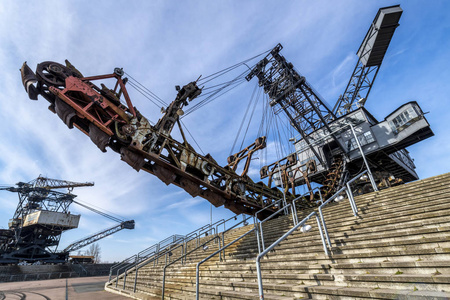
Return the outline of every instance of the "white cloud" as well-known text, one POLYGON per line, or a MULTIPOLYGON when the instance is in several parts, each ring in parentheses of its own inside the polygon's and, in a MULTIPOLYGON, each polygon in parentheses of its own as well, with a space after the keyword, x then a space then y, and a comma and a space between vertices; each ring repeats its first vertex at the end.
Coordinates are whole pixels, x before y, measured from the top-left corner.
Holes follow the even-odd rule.
MULTIPOLYGON (((0 183, 11 183, 33 180, 38 174, 75 181, 95 181, 95 187, 74 190, 80 200, 137 221, 135 231, 123 231, 104 241, 103 257, 111 261, 128 256, 149 244, 175 233, 184 233, 209 222, 209 202, 199 197, 192 199, 180 188, 165 185, 156 178, 144 172, 137 173, 110 150, 105 155, 81 132, 69 129, 47 109, 47 103, 43 98, 36 102, 28 100, 21 84, 18 70, 25 59, 33 69, 37 63, 47 60, 62 62, 67 58, 86 75, 108 74, 116 67, 121 67, 167 102, 172 101, 176 94, 174 86, 186 84, 201 75, 206 76, 273 47, 280 41, 284 46, 283 53, 329 102, 333 103, 345 87, 356 59, 354 54, 379 6, 395 4, 390 1, 364 3, 353 1, 334 3, 327 1, 294 1, 281 3, 268 1, 243 1, 179 3, 172 1, 120 1, 113 6, 102 2, 43 1, 26 3, 10 0, 0 1, 0 64, 3 70, 0 85, 0 183), (120 242, 127 239, 131 242, 145 241, 131 246, 120 242)), ((425 22, 422 5, 407 2, 404 15, 393 40, 400 47, 389 50, 367 104, 381 118, 404 102, 415 97, 423 99, 425 110, 432 110, 429 120, 437 136, 411 148, 421 174, 431 176, 448 168, 445 147, 448 132, 441 129, 446 122, 442 112, 449 108, 445 101, 448 93, 444 93, 449 67, 447 56, 441 49, 448 49, 448 40, 442 38, 446 30, 436 25, 432 31, 425 22), (431 145, 438 148, 430 159, 425 149, 431 145), (440 35, 441 46, 433 44, 433 35, 440 35), (429 28, 422 31, 415 26, 429 28), (415 39, 409 38, 413 31, 415 39)), ((183 120, 202 148, 220 163, 225 163, 253 88, 253 83, 204 107, 183 120)), ((83 210, 80 228, 63 235, 62 245, 106 227, 112 223, 83 210)), ((154 122, 160 117, 159 109, 130 88, 133 103, 154 122)), ((258 181, 258 166, 272 162, 278 156, 271 140, 265 153, 257 154, 260 163, 254 161, 249 173, 258 181)), ((17 204, 14 194, 1 198, 0 226, 5 227, 17 204)), ((259 124, 256 117, 243 146, 253 143, 259 124)), ((223 208, 214 210, 214 216, 219 218, 230 213, 223 208)), ((449 17, 440 15, 441 23, 449 17)), ((82 211, 74 206, 74 211, 82 211)))

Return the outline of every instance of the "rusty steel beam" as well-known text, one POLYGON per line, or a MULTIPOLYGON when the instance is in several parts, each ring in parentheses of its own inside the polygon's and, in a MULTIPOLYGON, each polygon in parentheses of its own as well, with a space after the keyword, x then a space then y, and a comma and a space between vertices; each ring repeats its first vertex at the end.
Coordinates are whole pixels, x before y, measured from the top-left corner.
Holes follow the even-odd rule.
MULTIPOLYGON (((101 151, 106 151, 106 146, 120 154, 122 159, 137 171, 143 170, 156 176, 166 184, 173 184, 182 188, 193 197, 199 196, 207 200, 217 207, 222 205, 236 213, 253 214, 262 208, 272 206, 275 201, 283 197, 283 193, 276 188, 272 188, 262 182, 253 182, 247 175, 251 158, 254 152, 265 147, 265 137, 258 138, 253 144, 233 156, 233 161, 225 167, 220 166, 210 155, 200 155, 184 139, 184 143, 174 140, 170 135, 175 125, 179 125, 179 116, 183 114, 183 108, 203 92, 194 81, 180 88, 174 101, 164 110, 164 114, 154 126, 134 107, 129 97, 125 84, 127 79, 122 79, 123 71, 116 68, 113 74, 85 77, 66 60, 66 66, 52 62, 45 62, 38 65, 36 77, 25 63, 22 68, 22 80, 30 98, 34 98, 36 92, 50 102, 50 110, 57 114, 69 128, 75 127, 88 135, 101 151), (107 89, 103 84, 100 89, 92 81, 116 78, 114 90, 107 89), (247 158, 242 175, 236 173, 237 163, 247 158), (123 95, 127 105, 121 103, 119 98, 123 95)), ((289 192, 287 198, 294 198, 289 192)))

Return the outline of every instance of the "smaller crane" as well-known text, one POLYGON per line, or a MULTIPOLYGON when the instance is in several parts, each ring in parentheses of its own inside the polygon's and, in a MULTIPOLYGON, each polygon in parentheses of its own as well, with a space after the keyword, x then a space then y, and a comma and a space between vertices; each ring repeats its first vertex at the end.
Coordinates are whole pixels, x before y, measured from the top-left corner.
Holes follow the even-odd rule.
POLYGON ((28 261, 57 262, 63 262, 67 260, 69 252, 79 249, 106 236, 125 228, 134 229, 134 221, 124 221, 73 200, 78 197, 70 192, 76 187, 94 186, 93 182, 82 183, 48 178, 40 176, 29 182, 18 182, 16 186, 0 187, 0 189, 18 193, 19 201, 13 217, 9 222, 9 229, 0 229, 0 263, 16 263, 22 260, 28 261), (106 230, 101 235, 97 234, 90 237, 82 243, 83 246, 73 249, 57 251, 61 235, 65 231, 78 227, 80 215, 70 214, 69 207, 73 202, 120 223, 120 224, 106 230), (68 188, 68 193, 62 193, 54 189, 68 188))

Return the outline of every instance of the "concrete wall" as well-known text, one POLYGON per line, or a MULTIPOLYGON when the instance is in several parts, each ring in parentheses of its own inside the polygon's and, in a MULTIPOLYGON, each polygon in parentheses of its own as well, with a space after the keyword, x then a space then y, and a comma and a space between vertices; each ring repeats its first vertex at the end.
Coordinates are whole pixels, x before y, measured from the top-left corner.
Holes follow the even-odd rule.
POLYGON ((23 281, 36 280, 40 280, 86 276, 101 276, 109 274, 109 269, 113 264, 100 264, 82 265, 81 266, 66 264, 68 265, 37 265, 19 266, 15 265, 9 266, 0 266, 0 282, 23 281))

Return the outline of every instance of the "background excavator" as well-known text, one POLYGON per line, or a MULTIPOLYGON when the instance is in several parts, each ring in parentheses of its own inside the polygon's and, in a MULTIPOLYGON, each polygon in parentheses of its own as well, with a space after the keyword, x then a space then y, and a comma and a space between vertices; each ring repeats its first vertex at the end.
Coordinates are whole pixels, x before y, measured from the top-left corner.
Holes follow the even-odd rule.
POLYGON ((13 216, 10 220, 8 229, 0 229, 0 264, 18 263, 24 261, 31 263, 37 262, 46 263, 60 263, 67 262, 70 253, 80 249, 105 237, 124 229, 134 229, 134 220, 124 221, 74 199, 78 196, 70 192, 76 187, 94 186, 92 182, 81 183, 48 178, 40 176, 29 182, 19 182, 14 186, 0 187, 0 190, 4 190, 18 193, 19 202, 13 216), (80 215, 73 214, 68 210, 72 202, 118 223, 113 226, 72 243, 62 250, 58 250, 58 248, 62 233, 68 230, 77 228, 80 220, 80 215), (68 193, 62 193, 59 189, 68 189, 68 193))

